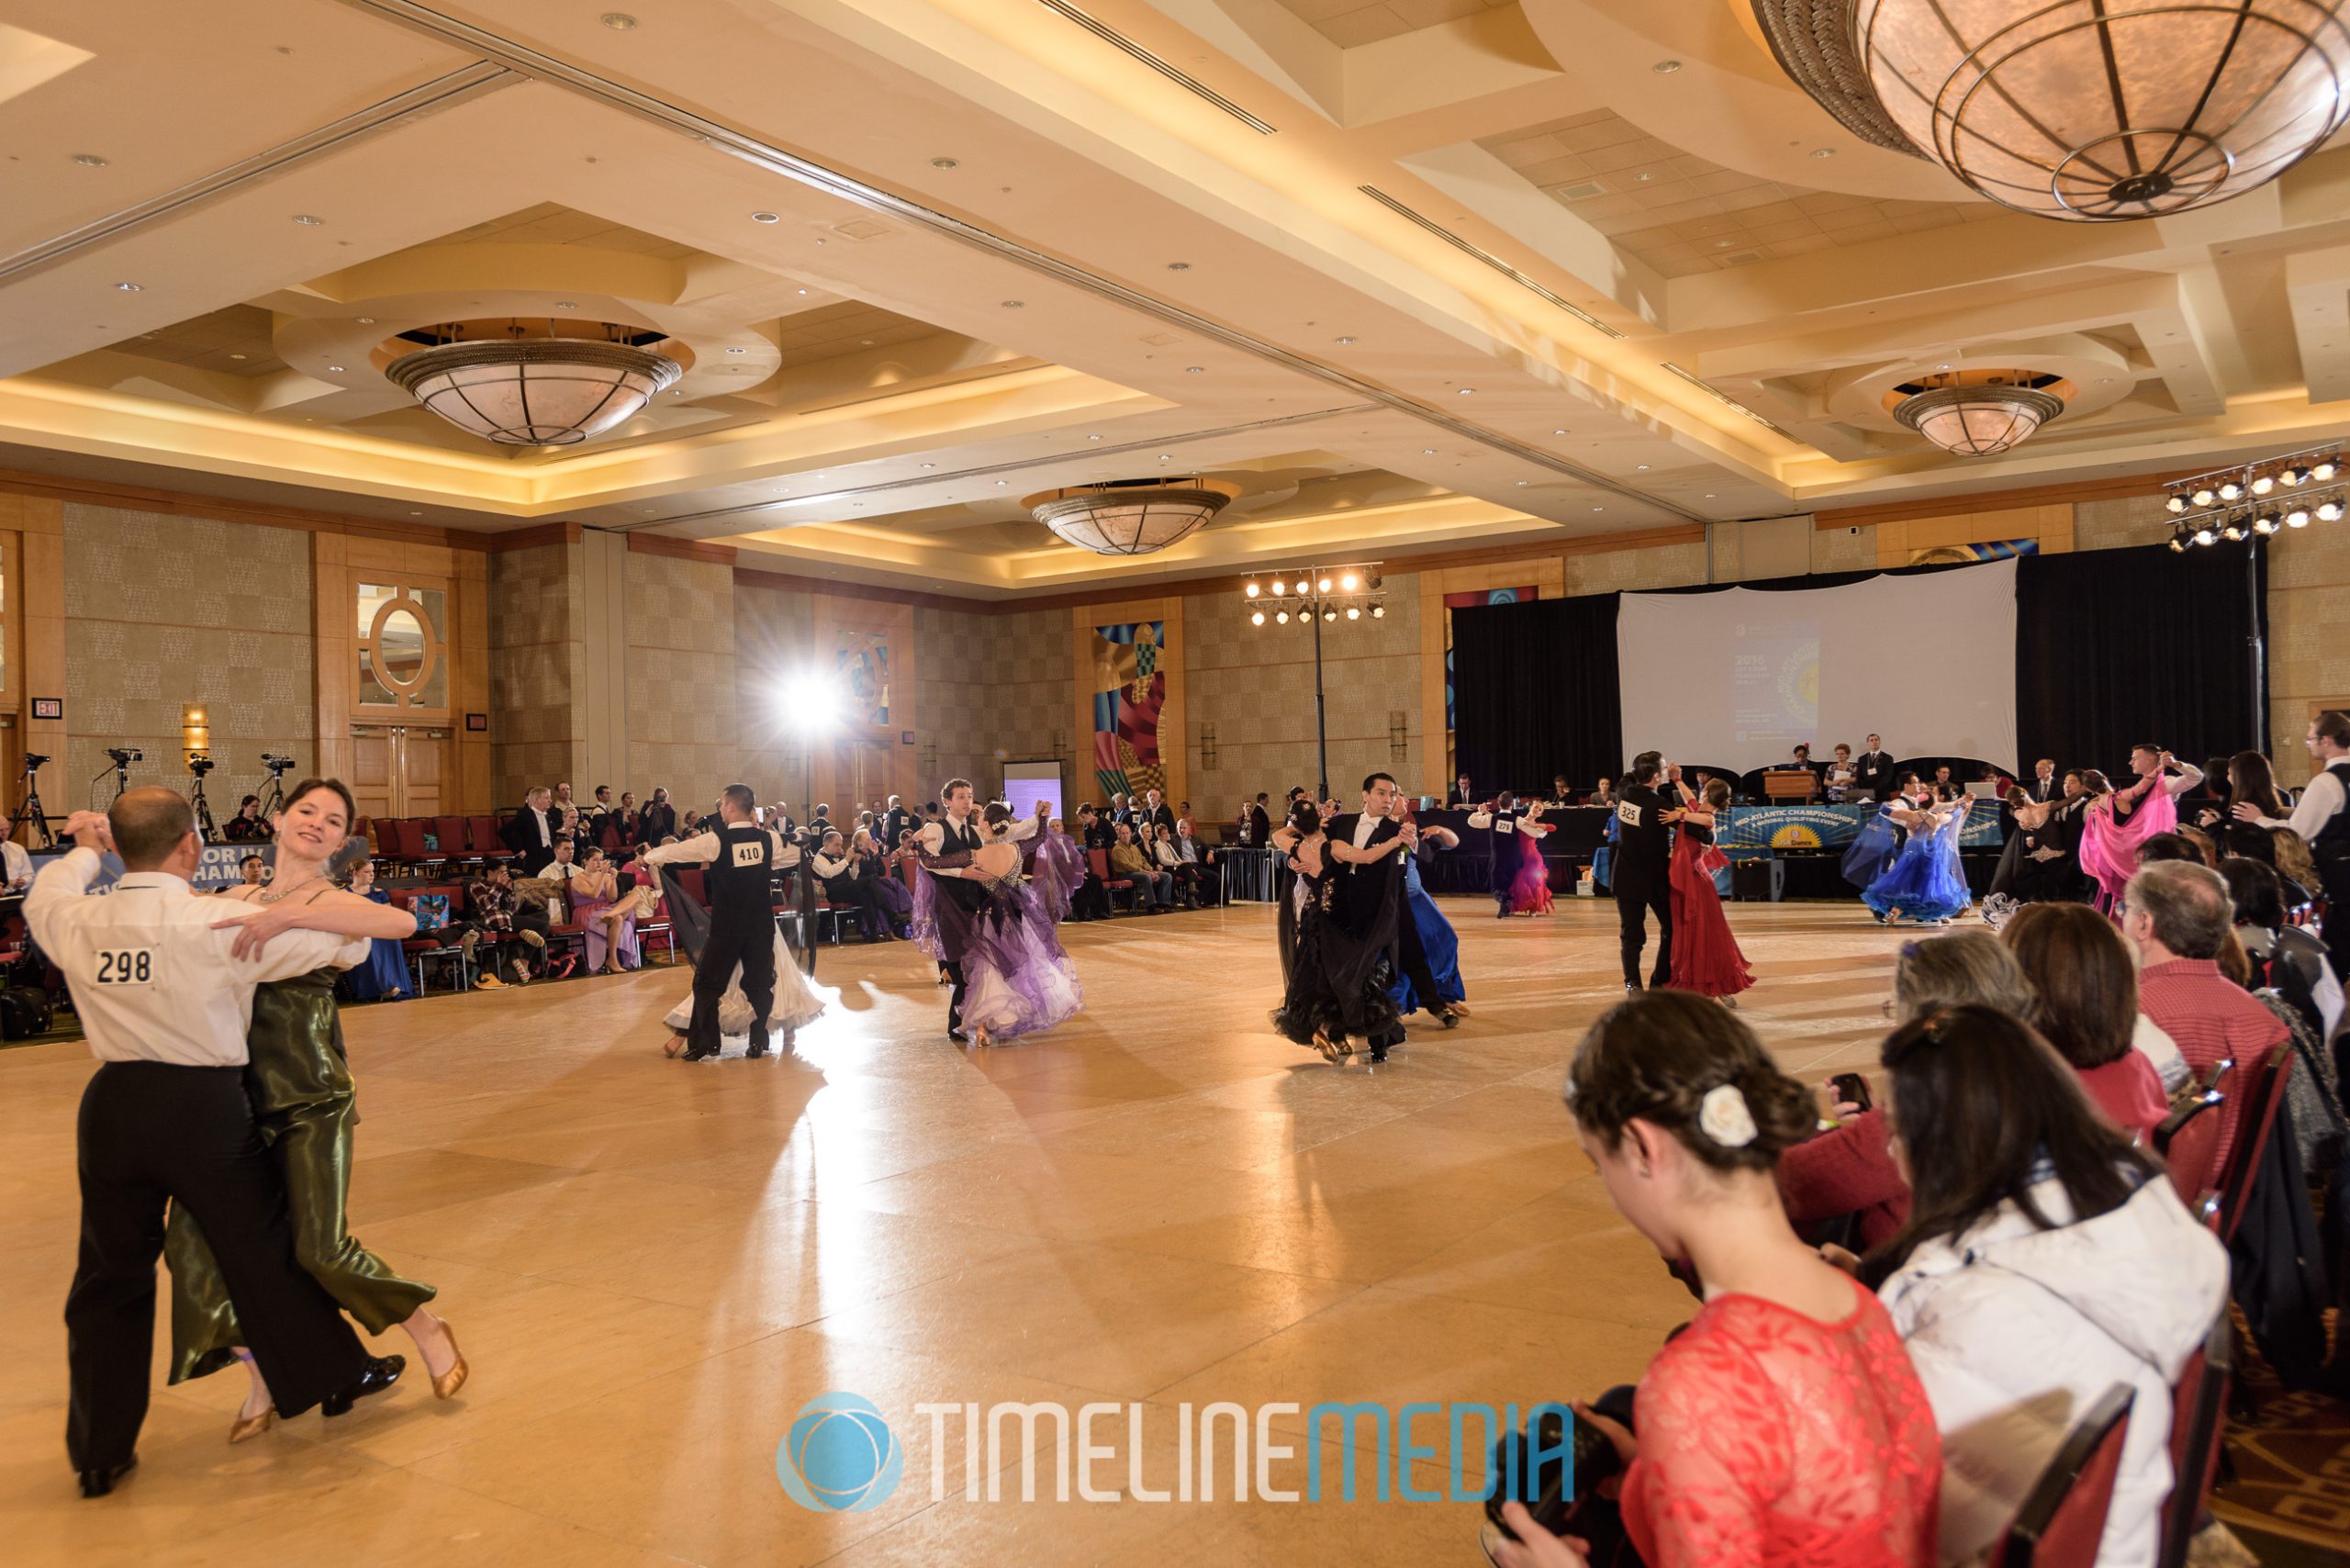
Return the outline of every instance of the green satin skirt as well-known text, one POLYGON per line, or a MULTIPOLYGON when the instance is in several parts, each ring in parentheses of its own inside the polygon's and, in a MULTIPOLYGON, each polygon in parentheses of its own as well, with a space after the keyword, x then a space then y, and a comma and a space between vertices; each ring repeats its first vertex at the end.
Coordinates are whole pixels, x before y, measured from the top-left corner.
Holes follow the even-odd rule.
MULTIPOLYGON (((358 1115, 332 989, 338 971, 330 969, 256 988, 245 1082, 260 1133, 276 1158, 285 1185, 297 1261, 372 1336, 404 1321, 437 1294, 434 1287, 402 1278, 345 1230, 345 1208, 358 1115)), ((192 1217, 175 1204, 169 1214, 164 1249, 173 1280, 171 1383, 204 1375, 230 1364, 244 1339, 214 1257, 192 1217)))

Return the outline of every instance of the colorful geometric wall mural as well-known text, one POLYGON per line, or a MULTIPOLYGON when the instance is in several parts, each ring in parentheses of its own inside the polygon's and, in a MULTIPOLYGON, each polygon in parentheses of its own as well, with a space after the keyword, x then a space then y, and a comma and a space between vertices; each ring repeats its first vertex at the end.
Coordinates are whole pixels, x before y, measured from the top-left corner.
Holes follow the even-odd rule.
POLYGON ((2040 541, 2033 538, 1984 542, 1968 544, 1934 546, 1911 550, 1909 564, 1914 566, 1979 563, 2028 555, 2037 555, 2040 552, 2040 541))
POLYGON ((1161 727, 1167 688, 1165 622, 1157 621, 1095 626, 1091 642, 1094 719, 1093 755, 1095 776, 1104 795, 1121 791, 1134 796, 1152 788, 1165 792, 1167 785, 1161 727))
POLYGON ((890 655, 886 633, 843 628, 839 633, 835 661, 844 699, 845 717, 854 723, 885 727, 890 722, 890 655))

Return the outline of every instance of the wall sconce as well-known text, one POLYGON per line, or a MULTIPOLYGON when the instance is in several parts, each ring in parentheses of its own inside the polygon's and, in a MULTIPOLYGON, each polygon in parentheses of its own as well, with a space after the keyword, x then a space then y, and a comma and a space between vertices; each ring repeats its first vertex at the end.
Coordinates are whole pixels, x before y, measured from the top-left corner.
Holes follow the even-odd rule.
POLYGON ((182 742, 185 760, 203 755, 208 755, 210 748, 207 710, 200 704, 184 705, 181 718, 182 742))
POLYGON ((1215 725, 1211 722, 1205 722, 1200 725, 1200 747, 1201 764, 1203 770, 1216 770, 1218 767, 1218 751, 1215 725))

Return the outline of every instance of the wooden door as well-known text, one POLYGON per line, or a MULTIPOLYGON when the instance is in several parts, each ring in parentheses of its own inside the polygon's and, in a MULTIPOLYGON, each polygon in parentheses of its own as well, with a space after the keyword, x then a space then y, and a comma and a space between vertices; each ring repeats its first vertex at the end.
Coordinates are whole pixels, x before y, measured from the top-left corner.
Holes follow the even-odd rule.
POLYGON ((352 728, 353 777, 349 779, 361 816, 405 818, 438 815, 442 808, 442 784, 447 732, 419 727, 390 725, 363 725, 352 728))
POLYGON ((350 780, 359 815, 364 818, 396 817, 403 814, 393 805, 397 743, 391 731, 381 726, 354 727, 352 743, 352 772, 350 780))

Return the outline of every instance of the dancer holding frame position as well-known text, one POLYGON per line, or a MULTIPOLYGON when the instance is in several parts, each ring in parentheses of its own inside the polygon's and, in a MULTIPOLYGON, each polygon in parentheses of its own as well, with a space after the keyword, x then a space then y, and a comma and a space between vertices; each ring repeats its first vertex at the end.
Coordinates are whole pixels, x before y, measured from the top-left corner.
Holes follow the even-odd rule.
POLYGON ((1662 989, 1672 980, 1673 927, 1670 869, 1673 835, 1670 830, 1692 798, 1676 765, 1667 765, 1658 751, 1647 751, 1635 757, 1628 784, 1620 790, 1616 811, 1618 842, 1612 869, 1612 890, 1618 906, 1624 980, 1627 991, 1641 991, 1640 960, 1646 939, 1646 914, 1652 910, 1659 924, 1659 952, 1649 986, 1662 989))

